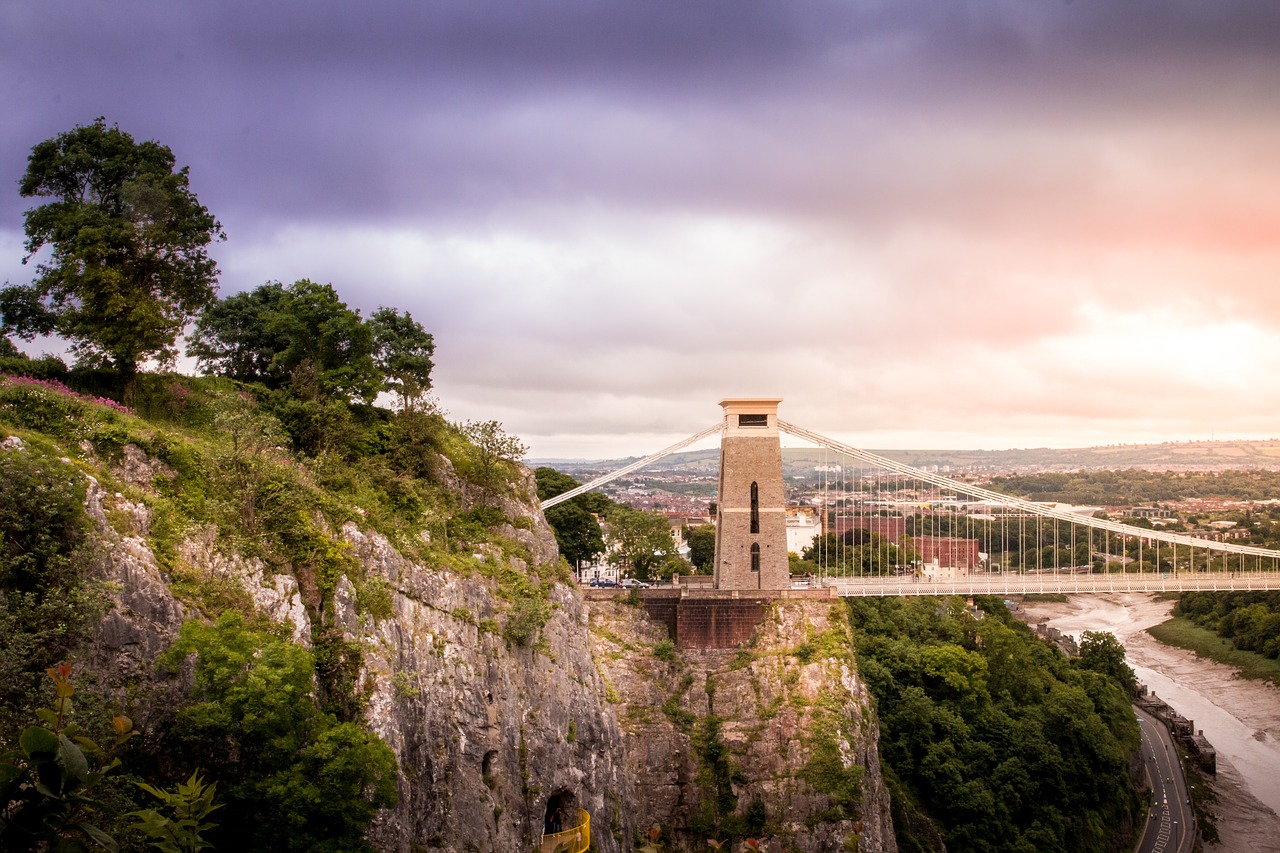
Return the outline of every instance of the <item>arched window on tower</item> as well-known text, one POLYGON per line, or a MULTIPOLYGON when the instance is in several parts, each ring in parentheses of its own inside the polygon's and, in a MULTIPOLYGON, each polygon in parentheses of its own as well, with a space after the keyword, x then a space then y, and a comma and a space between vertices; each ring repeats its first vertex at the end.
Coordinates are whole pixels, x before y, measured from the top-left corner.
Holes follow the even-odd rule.
POLYGON ((750 551, 751 571, 758 573, 760 570, 761 552, 759 543, 752 543, 750 551))
POLYGON ((759 492, 758 483, 753 481, 750 488, 750 533, 757 534, 760 532, 759 507, 759 492))

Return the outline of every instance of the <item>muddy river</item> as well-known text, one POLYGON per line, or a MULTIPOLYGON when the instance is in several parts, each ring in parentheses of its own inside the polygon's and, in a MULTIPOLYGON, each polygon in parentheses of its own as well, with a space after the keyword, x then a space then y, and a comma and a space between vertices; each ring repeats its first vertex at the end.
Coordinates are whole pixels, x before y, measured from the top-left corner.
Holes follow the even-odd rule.
POLYGON ((1065 603, 1027 603, 1023 608, 1037 619, 1046 617, 1051 625, 1078 638, 1086 630, 1111 632, 1125 645, 1128 661, 1141 681, 1202 731, 1217 751, 1218 775, 1213 784, 1217 794, 1221 843, 1205 848, 1212 853, 1280 853, 1280 727, 1280 687, 1238 678, 1232 668, 1196 657, 1193 653, 1159 644, 1144 629, 1167 619, 1174 603, 1132 593, 1103 596, 1073 596, 1065 603))

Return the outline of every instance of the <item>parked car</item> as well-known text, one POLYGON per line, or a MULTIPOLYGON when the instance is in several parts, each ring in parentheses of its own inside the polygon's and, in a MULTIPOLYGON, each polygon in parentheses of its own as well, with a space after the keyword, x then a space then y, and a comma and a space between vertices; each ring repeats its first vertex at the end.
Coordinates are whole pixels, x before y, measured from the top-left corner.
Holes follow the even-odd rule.
POLYGON ((626 578, 621 581, 621 586, 625 588, 646 589, 650 588, 652 584, 633 578, 626 578))
POLYGON ((607 579, 593 579, 589 582, 589 586, 594 587, 615 587, 619 586, 618 582, 607 579))

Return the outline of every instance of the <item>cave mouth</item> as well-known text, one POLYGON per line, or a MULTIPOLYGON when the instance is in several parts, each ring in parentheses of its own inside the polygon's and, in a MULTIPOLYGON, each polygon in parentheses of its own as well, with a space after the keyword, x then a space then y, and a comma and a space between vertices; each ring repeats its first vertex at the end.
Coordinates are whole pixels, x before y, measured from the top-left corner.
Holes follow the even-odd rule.
POLYGON ((576 827, 578 807, 576 796, 566 789, 561 789, 548 798, 544 819, 544 834, 554 834, 576 827))

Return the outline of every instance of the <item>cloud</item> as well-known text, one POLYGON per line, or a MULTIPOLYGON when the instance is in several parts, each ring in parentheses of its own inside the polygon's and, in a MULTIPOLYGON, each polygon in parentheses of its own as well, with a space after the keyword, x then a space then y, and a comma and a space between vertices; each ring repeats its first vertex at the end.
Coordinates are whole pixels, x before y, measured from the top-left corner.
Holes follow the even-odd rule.
POLYGON ((17 282, 31 273, 12 258, 27 201, 13 192, 32 144, 101 114, 139 137, 163 140, 191 170, 192 187, 224 224, 230 241, 215 248, 225 294, 273 280, 325 280, 366 313, 384 304, 406 309, 436 335, 439 397, 457 418, 499 418, 546 456, 646 452, 702 428, 726 394, 780 394, 789 419, 880 446, 1077 443, 1165 431, 1171 437, 1263 428, 1280 310, 1280 189, 1279 12, 1258 2, 812 2, 445 2, 191 4, 128 0, 106 6, 54 0, 0 7, 0 252, 0 272, 17 282))

